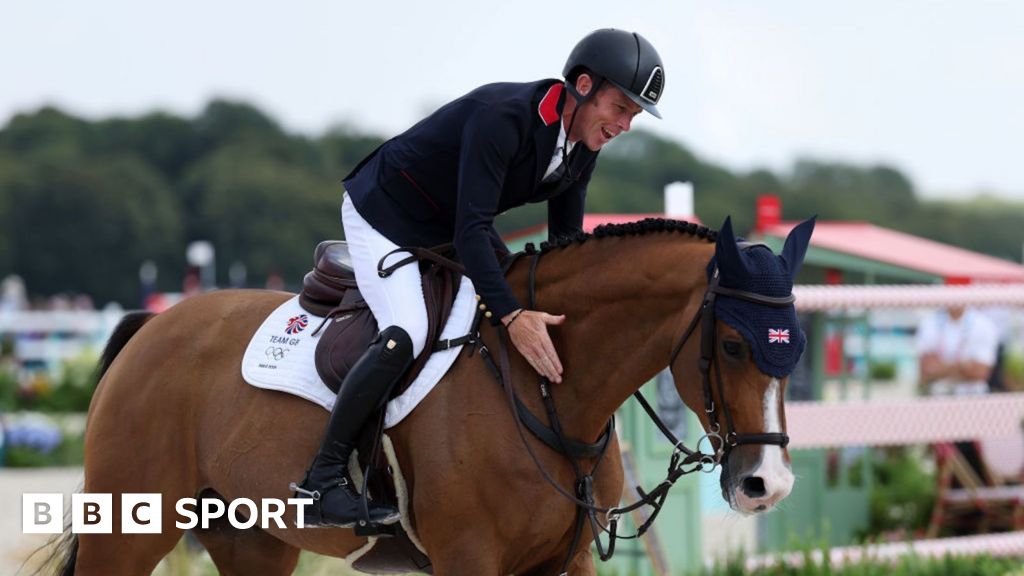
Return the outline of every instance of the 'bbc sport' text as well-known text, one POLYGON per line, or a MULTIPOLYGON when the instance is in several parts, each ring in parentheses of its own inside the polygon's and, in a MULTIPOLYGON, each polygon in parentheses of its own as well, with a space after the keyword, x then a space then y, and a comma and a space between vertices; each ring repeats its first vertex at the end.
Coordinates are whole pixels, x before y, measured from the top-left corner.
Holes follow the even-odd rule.
MULTIPOLYGON (((309 498, 261 499, 257 502, 247 498, 238 498, 229 503, 216 499, 181 498, 175 504, 174 526, 178 529, 209 528, 211 520, 226 519, 235 529, 247 529, 256 526, 266 530, 272 524, 281 530, 289 527, 284 519, 289 507, 294 508, 295 528, 304 528, 304 507, 314 503, 309 498)), ((71 495, 71 532, 77 534, 113 534, 114 520, 113 495, 101 493, 79 493, 71 495)), ((120 534, 161 533, 163 529, 162 514, 162 495, 158 493, 125 493, 120 495, 120 534)), ((23 497, 23 533, 48 534, 61 534, 64 530, 64 495, 59 493, 25 493, 23 497)))

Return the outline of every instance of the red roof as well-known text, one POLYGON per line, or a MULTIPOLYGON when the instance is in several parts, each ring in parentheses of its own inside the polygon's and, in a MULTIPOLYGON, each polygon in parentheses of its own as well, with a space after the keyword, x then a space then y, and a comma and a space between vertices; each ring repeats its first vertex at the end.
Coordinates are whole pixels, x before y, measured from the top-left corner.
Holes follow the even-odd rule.
MULTIPOLYGON (((877 226, 866 222, 824 222, 818 221, 815 227, 811 242, 813 246, 939 276, 949 283, 972 282, 1024 282, 1024 266, 1013 262, 877 226)), ((797 222, 784 222, 769 227, 763 232, 767 235, 784 238, 797 222)))
MULTIPOLYGON (((605 224, 624 224, 634 222, 648 218, 669 218, 664 214, 636 214, 588 213, 584 215, 583 226, 583 232, 591 233, 597 226, 605 224)), ((539 233, 546 229, 546 224, 539 224, 505 235, 505 240, 513 240, 539 233)), ((679 219, 696 224, 702 225, 701 221, 694 215, 673 219, 679 219)))

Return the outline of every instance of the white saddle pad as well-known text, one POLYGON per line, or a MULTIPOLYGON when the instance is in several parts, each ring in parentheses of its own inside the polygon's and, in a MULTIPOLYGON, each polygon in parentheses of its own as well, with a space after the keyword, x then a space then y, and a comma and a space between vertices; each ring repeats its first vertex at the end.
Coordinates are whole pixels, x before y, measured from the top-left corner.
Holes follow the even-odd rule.
MULTIPOLYGON (((271 313, 252 337, 243 357, 241 371, 245 381, 256 387, 290 393, 318 404, 330 412, 337 397, 321 380, 315 369, 314 354, 319 335, 313 336, 312 332, 324 320, 301 309, 297 295, 284 303, 271 313)), ((385 428, 393 427, 408 415, 439 381, 453 364, 462 348, 460 346, 432 354, 417 377, 404 393, 389 402, 385 418, 385 428)), ((468 333, 476 308, 475 290, 468 278, 463 277, 450 315, 440 339, 458 338, 468 333)), ((346 321, 344 315, 332 321, 346 321)))

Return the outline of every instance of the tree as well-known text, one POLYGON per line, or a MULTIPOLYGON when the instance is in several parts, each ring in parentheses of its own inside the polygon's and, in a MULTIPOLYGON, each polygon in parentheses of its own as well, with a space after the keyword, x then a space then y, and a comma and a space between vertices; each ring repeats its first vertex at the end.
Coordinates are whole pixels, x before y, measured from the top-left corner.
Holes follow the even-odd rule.
POLYGON ((274 272, 280 274, 294 287, 312 267, 312 251, 319 241, 341 237, 340 209, 343 188, 336 183, 270 157, 259 148, 239 144, 222 148, 198 165, 187 178, 187 186, 199 193, 194 226, 190 228, 189 240, 204 239, 214 242, 219 263, 244 262, 251 278, 258 282, 274 272))
POLYGON ((13 246, 13 271, 23 277, 32 293, 47 295, 64 292, 89 294, 98 301, 116 300, 129 307, 139 303, 138 270, 143 261, 151 259, 168 266, 180 259, 179 212, 172 191, 158 174, 136 158, 128 156, 113 156, 105 159, 84 159, 55 162, 49 158, 25 160, 24 169, 11 174, 0 186, 16 211, 8 220, 10 241, 13 246))
POLYGON ((92 129, 88 122, 72 117, 53 107, 44 107, 34 113, 16 115, 0 133, 0 150, 15 156, 21 155, 44 156, 67 158, 81 155, 88 145, 90 133, 92 129))
POLYGON ((190 165, 200 159, 204 152, 202 135, 192 121, 182 118, 159 112, 148 114, 140 118, 122 118, 99 121, 95 125, 88 153, 102 155, 128 153, 135 154, 142 160, 161 173, 164 179, 170 183, 176 182, 190 165))

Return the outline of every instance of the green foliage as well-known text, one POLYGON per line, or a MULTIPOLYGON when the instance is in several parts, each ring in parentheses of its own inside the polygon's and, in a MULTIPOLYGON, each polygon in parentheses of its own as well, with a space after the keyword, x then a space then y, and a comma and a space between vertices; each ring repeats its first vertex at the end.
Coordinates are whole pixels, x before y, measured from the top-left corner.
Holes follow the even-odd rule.
POLYGON ((869 365, 869 378, 876 380, 892 380, 895 378, 897 371, 897 365, 895 361, 872 361, 869 365))
MULTIPOLYGON (((870 500, 870 522, 866 536, 919 533, 925 529, 934 505, 936 484, 934 475, 923 468, 921 455, 917 450, 905 447, 879 449, 870 455, 873 482, 870 500)), ((861 470, 858 465, 854 472, 861 470)))
POLYGON ((217 248, 217 257, 225 262, 245 261, 250 274, 262 277, 274 272, 297 281, 311 267, 313 247, 318 240, 341 236, 340 217, 341 187, 284 158, 274 158, 272 151, 245 144, 232 144, 219 149, 187 173, 186 184, 195 202, 191 236, 211 240, 217 248), (241 220, 245 225, 224 225, 241 220))
MULTIPOLYGON (((158 264, 158 290, 180 291, 187 243, 201 239, 213 241, 222 285, 225 272, 233 262, 245 263, 251 284, 261 286, 268 274, 278 273, 294 288, 309 267, 312 248, 321 240, 340 237, 341 180, 362 158, 382 142, 382 138, 339 126, 314 139, 286 133, 269 115, 247 103, 215 100, 193 119, 155 111, 140 117, 86 121, 51 107, 16 116, 0 129, 0 227, 0 271, 22 275, 34 296, 76 291, 88 294, 101 304, 113 299, 130 308, 139 305, 138 269, 146 259, 158 264)), ((1024 205, 986 198, 966 203, 920 201, 909 178, 892 166, 862 166, 804 158, 785 174, 759 169, 742 174, 699 158, 683 144, 637 130, 618 138, 603 151, 590 185, 587 207, 590 212, 655 213, 662 211, 662 187, 675 180, 694 182, 696 210, 707 224, 716 228, 728 214, 742 232, 754 223, 754 198, 765 193, 780 195, 788 220, 815 214, 831 219, 860 219, 1013 260, 1019 258, 1019 227, 1024 205)), ((546 207, 539 203, 516 210, 498 220, 499 231, 509 232, 546 221, 546 207)))
POLYGON ((82 413, 87 412, 97 383, 97 358, 89 354, 63 363, 61 376, 54 387, 45 393, 37 396, 34 405, 30 408, 42 412, 55 412, 59 413, 74 412, 82 413))
POLYGON ((1024 351, 1009 346, 1005 351, 1003 361, 1002 374, 1003 382, 1007 390, 1017 392, 1024 391, 1024 351))
POLYGON ((829 163, 803 159, 796 162, 790 178, 788 195, 783 196, 786 213, 805 215, 815 213, 824 219, 837 219, 877 221, 881 218, 887 221, 896 221, 899 216, 914 208, 916 204, 915 194, 912 183, 896 169, 884 166, 877 166, 866 168, 838 163, 829 163))
POLYGON ((5 219, 12 269, 23 276, 32 290, 40 293, 80 292, 133 304, 138 303, 137 277, 140 264, 148 258, 167 263, 173 261, 180 244, 180 214, 174 194, 160 175, 136 156, 120 155, 90 159, 75 156, 61 159, 46 157, 26 159, 17 170, 0 174, 0 193, 13 210, 5 219))
POLYGON ((107 155, 128 154, 136 155, 159 172, 170 182, 176 182, 187 168, 202 157, 207 147, 202 135, 189 120, 157 112, 135 119, 114 119, 98 122, 93 140, 95 153, 107 155))
MULTIPOLYGON (((955 576, 1004 576, 1017 573, 1021 566, 1021 560, 1017 558, 997 558, 989 556, 946 556, 935 558, 913 555, 906 555, 893 562, 878 560, 870 560, 860 563, 837 566, 823 566, 814 560, 814 551, 806 550, 801 563, 787 564, 755 570, 745 570, 742 557, 731 560, 724 566, 717 565, 709 571, 702 571, 695 573, 711 576, 816 576, 820 575, 843 576, 933 576, 941 574, 955 576)), ((824 555, 828 553, 826 549, 821 551, 824 555)))
POLYGON ((61 375, 52 385, 39 388, 21 388, 14 373, 8 369, 0 370, 0 413, 6 412, 27 411, 50 413, 87 413, 97 382, 97 358, 90 354, 85 354, 64 362, 61 369, 61 375))
POLYGON ((16 378, 14 374, 7 370, 0 370, 0 413, 9 412, 14 411, 17 407, 19 386, 16 378))

